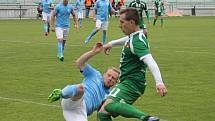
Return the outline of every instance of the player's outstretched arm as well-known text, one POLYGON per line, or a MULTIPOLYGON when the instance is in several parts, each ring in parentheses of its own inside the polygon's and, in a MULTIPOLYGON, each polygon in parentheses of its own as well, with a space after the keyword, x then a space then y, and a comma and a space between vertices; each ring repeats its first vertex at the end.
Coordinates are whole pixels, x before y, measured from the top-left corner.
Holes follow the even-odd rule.
POLYGON ((109 42, 105 45, 103 46, 105 54, 107 54, 108 55, 112 47, 113 46, 118 45, 122 45, 127 41, 129 40, 129 37, 128 36, 115 40, 113 40, 109 42))
POLYGON ((165 96, 167 93, 167 87, 166 89, 165 85, 162 80, 161 74, 159 68, 157 64, 153 58, 151 54, 146 55, 143 59, 142 59, 145 64, 148 64, 146 65, 150 68, 149 69, 153 76, 156 83, 156 87, 157 91, 160 95, 161 96, 165 96))
POLYGON ((79 69, 81 70, 85 67, 85 63, 91 58, 95 55, 99 53, 103 50, 103 46, 102 43, 96 43, 96 45, 89 51, 83 54, 76 60, 76 64, 79 69))
POLYGON ((74 11, 70 14, 72 14, 74 22, 75 22, 75 29, 78 30, 79 26, 78 25, 78 21, 77 16, 74 11))

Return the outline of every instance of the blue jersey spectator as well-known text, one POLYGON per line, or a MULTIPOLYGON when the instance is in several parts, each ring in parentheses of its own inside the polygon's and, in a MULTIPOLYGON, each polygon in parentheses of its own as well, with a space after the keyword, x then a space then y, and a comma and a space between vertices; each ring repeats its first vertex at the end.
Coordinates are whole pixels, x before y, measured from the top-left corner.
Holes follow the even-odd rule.
POLYGON ((77 59, 76 64, 84 77, 84 80, 79 84, 69 85, 65 87, 61 90, 62 89, 54 89, 53 91, 48 98, 49 102, 52 102, 57 100, 61 98, 63 98, 61 103, 63 110, 63 114, 66 121, 87 121, 87 116, 91 114, 96 110, 97 110, 106 97, 109 93, 110 91, 110 87, 114 86, 117 83, 119 75, 119 71, 112 67, 108 68, 106 72, 103 75, 98 71, 94 68, 88 64, 84 64, 95 55, 101 52, 103 47, 101 43, 97 43, 95 47, 91 50, 87 52, 82 55, 77 59))

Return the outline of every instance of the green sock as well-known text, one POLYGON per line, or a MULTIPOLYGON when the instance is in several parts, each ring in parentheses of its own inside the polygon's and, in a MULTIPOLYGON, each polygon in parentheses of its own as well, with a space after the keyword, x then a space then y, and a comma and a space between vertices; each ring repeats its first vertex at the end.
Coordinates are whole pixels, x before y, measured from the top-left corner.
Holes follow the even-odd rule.
POLYGON ((107 114, 99 112, 98 112, 97 116, 98 116, 99 121, 112 121, 111 116, 107 114))
POLYGON ((146 115, 145 113, 137 109, 131 105, 124 103, 112 102, 114 103, 110 103, 104 107, 106 111, 110 113, 114 116, 114 115, 118 116, 116 115, 120 115, 127 118, 135 118, 143 120, 146 115))
POLYGON ((154 19, 153 25, 155 25, 157 19, 154 19))
POLYGON ((162 27, 164 22, 162 18, 161 20, 161 25, 162 27))

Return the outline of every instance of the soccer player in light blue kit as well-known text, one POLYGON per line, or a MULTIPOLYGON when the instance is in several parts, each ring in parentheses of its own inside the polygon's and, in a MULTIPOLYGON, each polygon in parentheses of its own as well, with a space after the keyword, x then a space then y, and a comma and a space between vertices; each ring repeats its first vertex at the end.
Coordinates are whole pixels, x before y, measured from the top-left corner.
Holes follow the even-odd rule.
POLYGON ((78 28, 78 22, 72 6, 71 4, 68 4, 68 0, 63 0, 63 3, 61 3, 57 4, 53 12, 52 11, 51 22, 51 28, 53 32, 56 31, 56 35, 58 42, 58 54, 57 56, 60 61, 63 61, 64 59, 63 53, 66 41, 67 38, 69 34, 70 24, 70 14, 72 14, 75 24, 76 31, 78 28), (54 28, 54 22, 56 16, 56 28, 54 28))
POLYGON ((76 0, 76 1, 77 15, 80 29, 82 26, 83 15, 83 11, 84 1, 86 0, 76 0))
POLYGON ((89 42, 90 39, 101 29, 103 30, 102 43, 105 44, 106 40, 106 33, 108 26, 108 18, 109 12, 114 11, 113 8, 112 8, 110 3, 109 0, 97 0, 94 8, 95 13, 94 14, 94 20, 96 20, 96 26, 93 30, 91 34, 85 39, 85 43, 89 42))
POLYGON ((50 23, 49 25, 50 21, 50 16, 52 8, 53 10, 52 4, 52 0, 42 0, 42 5, 43 9, 42 14, 42 19, 44 23, 44 27, 45 35, 46 37, 49 33, 49 31, 50 23))
POLYGON ((54 89, 53 91, 48 98, 48 102, 53 102, 61 98, 63 98, 61 102, 61 103, 63 110, 63 114, 66 121, 87 121, 87 116, 91 114, 96 110, 98 109, 102 102, 110 92, 110 87, 114 86, 117 83, 119 75, 119 71, 113 67, 109 67, 103 75, 103 77, 99 71, 98 71, 90 65, 85 63, 88 61, 88 60, 103 50, 103 46, 101 43, 97 43, 95 47, 89 51, 80 56, 76 61, 76 64, 80 71, 84 77, 83 82, 79 84, 69 85, 65 87, 61 90, 62 89, 54 89))

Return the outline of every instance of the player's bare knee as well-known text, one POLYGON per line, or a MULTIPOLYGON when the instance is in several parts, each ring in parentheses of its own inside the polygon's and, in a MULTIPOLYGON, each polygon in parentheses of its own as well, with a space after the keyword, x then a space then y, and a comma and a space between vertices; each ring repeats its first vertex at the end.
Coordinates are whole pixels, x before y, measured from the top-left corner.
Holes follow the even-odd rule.
POLYGON ((63 38, 58 38, 58 40, 57 38, 58 42, 63 42, 63 38))
POLYGON ((79 94, 84 93, 84 88, 83 84, 79 84, 77 85, 78 87, 78 93, 81 93, 79 94))
POLYGON ((101 28, 102 27, 96 27, 96 31, 98 32, 101 28))
POLYGON ((104 102, 99 110, 99 112, 107 114, 110 114, 105 110, 105 106, 114 101, 111 99, 106 99, 106 101, 104 102))
POLYGON ((79 99, 82 98, 82 97, 84 93, 84 88, 82 84, 77 84, 76 87, 77 85, 77 90, 78 90, 76 95, 71 98, 73 101, 74 99, 74 101, 79 99))

